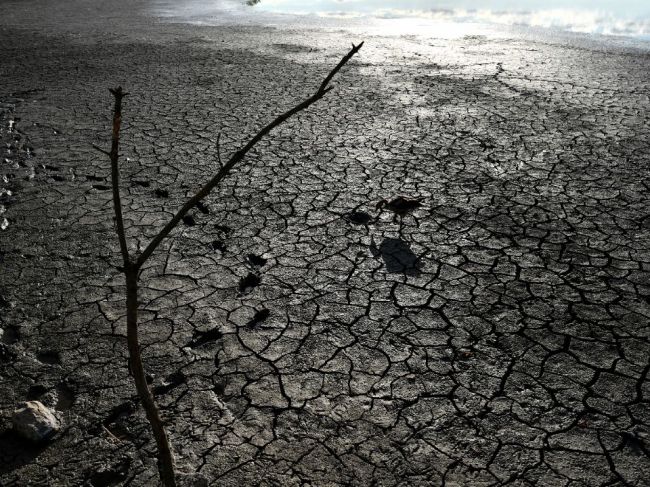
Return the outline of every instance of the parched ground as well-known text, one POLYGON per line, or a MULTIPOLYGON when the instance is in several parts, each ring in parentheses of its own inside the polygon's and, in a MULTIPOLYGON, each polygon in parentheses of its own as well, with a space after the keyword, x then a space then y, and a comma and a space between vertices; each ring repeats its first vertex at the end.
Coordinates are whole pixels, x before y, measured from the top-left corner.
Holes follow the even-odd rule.
MULTIPOLYGON (((647 485, 650 478, 650 121, 650 53, 529 40, 472 37, 456 40, 373 37, 338 78, 334 92, 260 143, 241 166, 172 237, 142 273, 142 331, 146 365, 176 451, 178 467, 191 485, 564 486, 647 485), (425 205, 400 226, 374 208, 378 200, 398 194, 424 196, 425 205)), ((89 144, 108 146, 111 98, 106 88, 120 84, 126 88, 122 186, 131 250, 141 250, 182 201, 216 169, 218 132, 224 157, 279 112, 310 94, 349 46, 353 34, 159 24, 134 10, 126 15, 81 3, 55 7, 33 2, 0 2, 0 138, 0 224, 0 397, 0 485, 153 485, 157 479, 155 448, 129 376, 124 325, 124 287, 113 226, 108 161, 89 144), (57 410, 65 428, 50 444, 37 448, 24 443, 8 430, 11 411, 25 399, 38 399, 57 410)))

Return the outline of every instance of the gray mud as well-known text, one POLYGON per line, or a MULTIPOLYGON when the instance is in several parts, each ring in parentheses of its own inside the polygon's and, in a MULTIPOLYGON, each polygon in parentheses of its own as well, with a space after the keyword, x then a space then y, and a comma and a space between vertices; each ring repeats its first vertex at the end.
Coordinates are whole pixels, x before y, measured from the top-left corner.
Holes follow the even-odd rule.
MULTIPOLYGON (((516 39, 421 40, 371 37, 326 98, 260 143, 240 168, 178 229, 142 272, 142 352, 175 449, 179 471, 201 475, 212 485, 524 485, 547 486, 646 485, 650 475, 650 304, 650 155, 650 56, 642 51, 589 49, 516 39), (386 212, 375 222, 377 200, 397 194, 425 196, 425 205, 399 227, 386 212)), ((187 196, 216 169, 216 134, 226 155, 279 112, 312 92, 353 41, 351 34, 230 27, 200 27, 157 23, 135 7, 78 3, 0 2, 0 87, 1 187, 6 229, 0 232, 0 485, 153 485, 157 477, 155 447, 128 373, 124 321, 124 285, 112 216, 108 161, 89 144, 108 146, 111 98, 106 88, 120 84, 132 94, 125 99, 122 188, 131 250, 141 249, 187 196), (25 399, 38 399, 58 412, 64 428, 48 445, 37 447, 20 442, 8 429, 10 412, 25 399)))

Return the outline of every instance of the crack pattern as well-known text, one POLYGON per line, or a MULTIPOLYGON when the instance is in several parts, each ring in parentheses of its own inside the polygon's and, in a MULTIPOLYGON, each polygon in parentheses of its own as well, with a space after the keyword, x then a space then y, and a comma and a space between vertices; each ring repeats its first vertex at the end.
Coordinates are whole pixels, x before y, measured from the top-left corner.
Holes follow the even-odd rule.
MULTIPOLYGON (((283 126, 251 152, 247 162, 189 216, 142 273, 142 338, 147 369, 177 453, 179 471, 222 485, 643 485, 650 477, 649 350, 650 230, 648 179, 650 140, 647 54, 572 49, 528 41, 469 38, 432 45, 411 39, 375 38, 337 84, 340 94, 283 126), (387 212, 378 216, 376 202, 400 194, 423 197, 423 204, 398 225, 387 212)), ((123 189, 126 224, 138 251, 216 166, 216 134, 225 155, 264 121, 311 89, 342 39, 339 34, 310 33, 319 49, 308 48, 298 33, 196 27, 197 38, 187 39, 181 26, 167 26, 178 40, 159 42, 97 36, 79 44, 66 36, 13 30, 5 42, 0 112, 3 175, 18 181, 0 246, 1 286, 0 410, 8 411, 25 398, 40 399, 64 417, 65 430, 44 450, 21 444, 0 422, 0 484, 15 485, 26 478, 35 485, 145 485, 157 479, 153 444, 128 377, 124 323, 124 283, 110 265, 120 262, 111 219, 108 166, 89 144, 100 142, 108 121, 100 99, 108 74, 122 72, 131 95, 125 107, 123 189)))

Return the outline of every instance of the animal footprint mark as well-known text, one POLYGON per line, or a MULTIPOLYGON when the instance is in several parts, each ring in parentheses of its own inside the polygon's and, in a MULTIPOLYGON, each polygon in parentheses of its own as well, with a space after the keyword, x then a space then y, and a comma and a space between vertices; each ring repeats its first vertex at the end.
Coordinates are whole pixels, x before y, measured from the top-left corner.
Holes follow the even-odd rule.
POLYGON ((250 264, 256 267, 263 267, 268 261, 269 260, 265 258, 251 253, 252 254, 248 254, 247 258, 250 264))
POLYGON ((186 345, 192 348, 196 348, 209 342, 218 340, 223 337, 223 333, 216 327, 212 329, 207 331, 201 331, 199 330, 195 331, 192 340, 186 345))
POLYGON ((262 309, 257 311, 253 317, 246 325, 250 328, 254 328, 261 323, 267 319, 270 314, 269 310, 265 308, 262 309))
POLYGON ((239 280, 239 290, 241 294, 245 294, 249 293, 256 287, 261 283, 261 279, 258 275, 253 273, 250 273, 245 277, 239 280))

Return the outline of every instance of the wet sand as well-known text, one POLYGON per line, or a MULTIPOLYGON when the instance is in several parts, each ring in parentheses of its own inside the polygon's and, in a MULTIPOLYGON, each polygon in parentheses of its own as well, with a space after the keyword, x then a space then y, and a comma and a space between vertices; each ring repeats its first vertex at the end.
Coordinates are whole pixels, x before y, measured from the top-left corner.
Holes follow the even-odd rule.
MULTIPOLYGON (((266 138, 194 216, 194 225, 181 227, 142 272, 142 330, 146 363, 175 448, 179 468, 193 485, 331 485, 643 485, 650 473, 648 281, 650 277, 649 157, 650 55, 642 50, 556 44, 534 39, 469 37, 455 40, 371 37, 325 99, 266 138), (401 233, 387 212, 374 221, 376 201, 397 194, 423 196, 426 206, 405 219, 401 233), (267 309, 268 317, 255 321, 256 312, 267 309), (373 217, 365 226, 359 212, 373 217), (250 253, 267 259, 251 263, 250 253)), ((264 123, 310 93, 356 39, 347 32, 169 24, 142 13, 145 3, 0 2, 0 112, 2 216, 9 226, 0 232, 0 485, 151 485, 157 477, 153 443, 128 373, 119 251, 113 228, 108 161, 90 145, 109 146, 111 97, 106 88, 120 84, 131 93, 124 106, 123 191, 131 249, 141 250, 182 201, 216 169, 216 136, 220 133, 223 154, 231 153, 264 123), (37 399, 58 412, 65 428, 50 444, 38 448, 22 442, 9 431, 10 412, 26 399, 37 399)))

